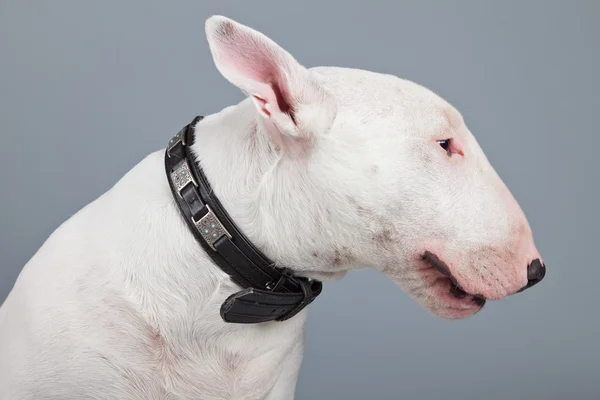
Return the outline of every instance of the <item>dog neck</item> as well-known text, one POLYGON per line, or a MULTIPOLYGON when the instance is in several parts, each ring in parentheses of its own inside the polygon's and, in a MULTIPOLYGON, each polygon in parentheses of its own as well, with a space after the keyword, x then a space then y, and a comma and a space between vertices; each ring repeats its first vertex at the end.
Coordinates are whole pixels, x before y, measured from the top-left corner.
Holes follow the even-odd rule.
POLYGON ((251 242, 259 246, 265 243, 256 243, 261 241, 260 227, 264 226, 266 217, 259 205, 259 197, 264 177, 279 161, 280 157, 261 124, 258 116, 250 101, 246 100, 235 106, 226 108, 220 112, 206 117, 195 126, 195 141, 191 148, 197 162, 202 168, 220 202, 235 224, 251 242))
POLYGON ((273 138, 264 124, 264 120, 257 112, 252 101, 248 99, 235 106, 229 107, 218 113, 206 117, 195 126, 196 139, 191 149, 207 177, 214 192, 235 224, 245 236, 269 258, 280 265, 292 269, 296 274, 322 281, 329 281, 341 278, 349 270, 358 266, 343 263, 343 252, 333 238, 327 235, 317 236, 324 232, 334 230, 322 224, 335 219, 335 213, 339 211, 339 195, 336 204, 329 204, 335 197, 330 189, 316 188, 317 182, 308 175, 310 159, 304 156, 287 152, 273 138), (297 208, 289 207, 290 203, 303 205, 310 213, 299 213, 297 208))
POLYGON ((219 199, 191 148, 197 137, 195 132, 202 117, 196 117, 170 140, 165 156, 165 167, 170 187, 186 223, 200 244, 216 264, 244 289, 227 299, 221 308, 221 315, 224 321, 232 323, 258 323, 277 320, 281 321, 291 318, 313 301, 322 291, 322 282, 296 276, 291 269, 278 265, 267 257, 248 240, 231 219, 219 199))

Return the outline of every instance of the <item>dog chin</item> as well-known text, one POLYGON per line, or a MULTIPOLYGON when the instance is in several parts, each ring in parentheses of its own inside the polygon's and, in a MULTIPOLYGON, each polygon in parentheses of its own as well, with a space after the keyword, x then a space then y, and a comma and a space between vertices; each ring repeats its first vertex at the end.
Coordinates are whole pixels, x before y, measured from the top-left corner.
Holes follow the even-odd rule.
POLYGON ((479 312, 484 306, 486 301, 479 296, 473 295, 465 292, 455 285, 449 278, 443 277, 438 277, 426 288, 427 295, 424 297, 426 300, 424 305, 427 310, 439 317, 446 319, 463 319, 471 316, 479 312))
POLYGON ((483 305, 464 305, 465 308, 458 308, 453 306, 449 306, 441 304, 431 305, 424 305, 423 303, 423 307, 431 314, 439 318, 446 320, 456 320, 465 319, 473 316, 483 309, 483 305))

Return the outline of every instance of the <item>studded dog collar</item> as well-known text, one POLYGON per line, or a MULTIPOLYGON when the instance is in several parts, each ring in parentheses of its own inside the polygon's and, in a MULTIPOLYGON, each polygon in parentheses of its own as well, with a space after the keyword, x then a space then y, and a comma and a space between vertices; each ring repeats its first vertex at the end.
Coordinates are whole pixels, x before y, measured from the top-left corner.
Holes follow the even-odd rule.
POLYGON ((221 304, 220 315, 225 322, 236 323, 257 323, 269 321, 282 321, 291 318, 309 304, 322 292, 322 282, 297 276, 289 269, 278 267, 257 249, 237 228, 217 198, 201 168, 190 153, 190 147, 194 142, 196 124, 204 117, 198 116, 189 124, 184 127, 170 140, 165 153, 165 169, 170 188, 183 218, 196 239, 218 267, 219 267, 244 289, 230 296, 221 304))

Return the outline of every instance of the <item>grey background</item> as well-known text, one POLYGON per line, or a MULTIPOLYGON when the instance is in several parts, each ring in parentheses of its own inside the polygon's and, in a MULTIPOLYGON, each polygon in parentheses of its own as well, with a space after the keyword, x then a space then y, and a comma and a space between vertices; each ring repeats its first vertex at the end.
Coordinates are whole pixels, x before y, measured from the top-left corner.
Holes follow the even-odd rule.
POLYGON ((308 66, 339 65, 391 73, 414 80, 436 91, 460 109, 484 150, 527 214, 549 270, 545 281, 534 289, 487 306, 483 313, 466 321, 446 322, 429 315, 387 280, 373 272, 353 273, 341 282, 329 284, 314 305, 309 322, 305 357, 297 390, 297 399, 600 399, 600 325, 598 308, 599 171, 600 59, 600 2, 596 1, 323 1, 79 1, 0 1, 0 302, 8 293, 21 268, 57 226, 107 189, 149 152, 162 148, 166 139, 195 115, 213 113, 242 99, 242 94, 219 75, 210 57, 203 28, 206 17, 221 13, 266 33, 308 66))

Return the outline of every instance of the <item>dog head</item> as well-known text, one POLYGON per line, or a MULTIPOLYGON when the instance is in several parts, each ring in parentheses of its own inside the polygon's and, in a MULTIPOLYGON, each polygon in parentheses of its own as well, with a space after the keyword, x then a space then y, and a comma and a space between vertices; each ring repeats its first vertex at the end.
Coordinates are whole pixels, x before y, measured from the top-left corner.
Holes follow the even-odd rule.
POLYGON ((224 77, 242 90, 254 105, 257 128, 271 145, 272 155, 256 152, 256 157, 272 157, 267 170, 239 172, 251 178, 255 219, 246 229, 253 241, 274 259, 306 275, 320 279, 336 278, 353 269, 373 267, 388 276, 429 311, 438 316, 451 319, 462 318, 475 314, 487 299, 497 300, 531 286, 544 278, 545 267, 535 246, 529 224, 523 212, 486 157, 458 111, 435 93, 415 83, 389 75, 360 70, 334 67, 304 68, 288 53, 265 35, 224 17, 214 16, 206 22, 206 32, 215 64, 224 77))

